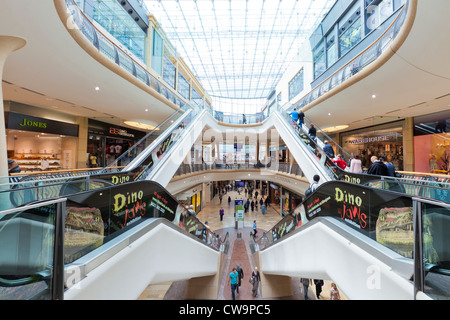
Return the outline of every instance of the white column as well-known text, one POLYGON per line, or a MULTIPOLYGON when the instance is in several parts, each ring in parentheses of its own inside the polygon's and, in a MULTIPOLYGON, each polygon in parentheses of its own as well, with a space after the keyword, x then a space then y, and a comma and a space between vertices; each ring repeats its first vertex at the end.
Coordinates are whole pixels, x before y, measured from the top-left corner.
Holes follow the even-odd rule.
MULTIPOLYGON (((4 116, 4 109, 3 96, 2 85, 0 85, 0 177, 4 177, 8 176, 7 151, 7 147, 6 132, 4 116)), ((3 79, 3 70, 6 60, 10 53, 17 50, 21 48, 26 44, 25 40, 20 38, 9 36, 0 36, 0 78, 3 79)), ((8 181, 4 182, 0 180, 0 183, 7 183, 8 181)))

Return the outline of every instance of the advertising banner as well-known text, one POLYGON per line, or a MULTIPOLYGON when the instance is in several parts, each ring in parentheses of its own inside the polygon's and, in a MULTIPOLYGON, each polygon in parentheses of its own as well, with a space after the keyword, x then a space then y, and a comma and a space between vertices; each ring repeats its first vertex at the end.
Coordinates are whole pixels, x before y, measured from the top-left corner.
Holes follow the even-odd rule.
POLYGON ((414 247, 413 216, 412 202, 411 198, 387 191, 363 187, 343 182, 330 182, 323 185, 310 197, 303 203, 307 219, 310 220, 319 216, 323 216, 334 217, 344 222, 380 243, 393 250, 405 257, 412 258, 412 254, 414 247))
POLYGON ((236 224, 238 229, 242 229, 244 226, 244 209, 243 200, 241 199, 236 199, 235 202, 235 212, 236 224))

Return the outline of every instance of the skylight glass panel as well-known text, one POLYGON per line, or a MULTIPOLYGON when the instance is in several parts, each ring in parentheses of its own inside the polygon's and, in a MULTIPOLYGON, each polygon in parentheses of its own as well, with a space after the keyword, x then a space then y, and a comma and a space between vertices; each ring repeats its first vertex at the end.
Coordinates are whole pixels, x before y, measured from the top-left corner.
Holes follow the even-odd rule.
POLYGON ((145 0, 148 10, 154 15, 177 52, 186 62, 213 100, 213 108, 225 111, 244 107, 247 112, 254 113, 259 112, 264 105, 266 99, 275 87, 304 42, 336 0, 165 0, 145 0))

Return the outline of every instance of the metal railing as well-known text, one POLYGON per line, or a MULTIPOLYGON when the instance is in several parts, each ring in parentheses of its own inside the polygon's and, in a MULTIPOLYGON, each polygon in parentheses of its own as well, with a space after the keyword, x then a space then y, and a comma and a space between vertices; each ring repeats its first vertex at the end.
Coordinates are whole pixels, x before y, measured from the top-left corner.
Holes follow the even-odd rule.
POLYGON ((0 248, 0 300, 8 300, 15 299, 58 300, 63 299, 64 292, 64 219, 66 198, 41 202, 0 212, 0 237, 2 244, 0 248))
POLYGON ((395 39, 404 23, 409 7, 409 0, 400 11, 397 17, 382 35, 368 47, 348 62, 338 70, 314 88, 307 94, 289 108, 290 111, 295 107, 298 111, 336 87, 357 74, 367 66, 378 58, 389 46, 395 39))

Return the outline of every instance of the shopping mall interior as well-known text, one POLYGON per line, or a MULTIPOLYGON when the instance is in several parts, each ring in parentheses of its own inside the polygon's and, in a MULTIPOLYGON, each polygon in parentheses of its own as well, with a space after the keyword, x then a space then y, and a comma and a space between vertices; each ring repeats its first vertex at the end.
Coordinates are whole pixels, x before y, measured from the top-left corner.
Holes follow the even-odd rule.
POLYGON ((212 301, 349 300, 441 300, 450 298, 450 247, 447 242, 450 223, 450 70, 448 59, 450 41, 442 35, 450 34, 449 0, 235 0, 25 0, 0 2, 0 107, 4 115, 0 121, 0 246, 0 300, 129 300, 212 301))

